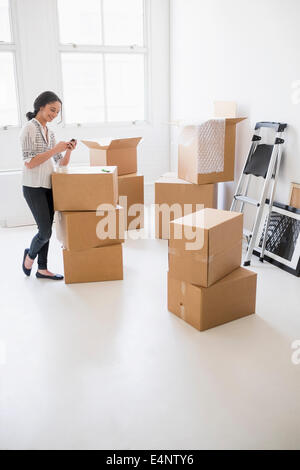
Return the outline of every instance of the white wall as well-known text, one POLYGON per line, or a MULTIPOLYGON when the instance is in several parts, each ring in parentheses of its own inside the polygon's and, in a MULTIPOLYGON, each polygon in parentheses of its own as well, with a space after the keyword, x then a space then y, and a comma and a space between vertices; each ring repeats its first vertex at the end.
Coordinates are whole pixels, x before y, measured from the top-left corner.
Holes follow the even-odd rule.
MULTIPOLYGON (((169 0, 149 0, 150 6, 150 91, 150 122, 144 125, 136 126, 131 125, 123 126, 111 125, 107 126, 74 128, 57 126, 55 130, 57 140, 67 140, 74 137, 79 140, 85 138, 118 137, 143 136, 143 141, 138 148, 138 162, 139 172, 145 175, 145 182, 150 183, 163 173, 169 170, 169 128, 167 124, 169 115, 169 0)), ((12 0, 16 15, 15 27, 17 35, 20 83, 20 93, 22 124, 26 122, 25 113, 33 110, 33 102, 36 96, 41 92, 48 89, 57 92, 61 97, 60 78, 57 72, 58 50, 55 22, 55 0, 12 0)), ((21 157, 18 136, 21 128, 16 129, 0 130, 0 169, 16 170, 21 168, 21 157)), ((6 221, 9 214, 22 212, 24 208, 20 188, 16 187, 14 192, 12 187, 17 179, 14 175, 0 172, 0 201, 7 200, 6 195, 8 190, 11 197, 5 204, 0 204, 0 222, 6 221)), ((72 156, 72 162, 76 164, 88 163, 88 151, 81 143, 72 156)))
MULTIPOLYGON (((257 121, 286 121, 289 125, 284 160, 282 164, 276 199, 287 204, 291 180, 300 182, 300 104, 296 105, 292 103, 292 83, 300 78, 300 66, 299 55, 300 33, 299 23, 300 13, 300 4, 299 0, 220 0, 171 0, 171 120, 205 118, 212 115, 212 104, 214 100, 228 100, 238 102, 239 116, 248 116, 249 120, 239 124, 237 134, 236 179, 240 174, 244 160, 249 150, 251 136, 253 127, 257 121)), ((223 207, 228 208, 236 183, 219 184, 223 197, 223 207)), ((177 149, 176 132, 172 131, 171 157, 173 170, 177 167, 177 149)))

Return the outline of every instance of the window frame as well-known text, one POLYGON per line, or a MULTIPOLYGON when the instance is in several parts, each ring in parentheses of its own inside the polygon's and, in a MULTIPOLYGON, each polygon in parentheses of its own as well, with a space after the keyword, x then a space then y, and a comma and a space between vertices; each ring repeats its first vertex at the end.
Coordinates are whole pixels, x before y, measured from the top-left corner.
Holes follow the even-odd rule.
POLYGON ((19 42, 17 25, 16 21, 17 15, 17 7, 16 0, 8 0, 9 10, 9 21, 11 36, 11 42, 0 42, 0 54, 3 52, 11 52, 13 57, 13 68, 15 83, 15 88, 17 108, 17 113, 18 123, 15 125, 11 125, 9 124, 0 126, 0 131, 7 131, 10 129, 16 129, 22 127, 22 111, 24 108, 24 104, 21 98, 21 83, 23 83, 22 79, 21 68, 20 66, 21 62, 20 52, 18 46, 19 42))
MULTIPOLYGON (((143 26, 144 46, 138 46, 134 45, 130 46, 112 46, 94 45, 60 44, 59 12, 58 9, 58 1, 55 0, 55 17, 57 20, 55 23, 55 33, 57 44, 57 66, 59 74, 59 83, 60 93, 63 99, 62 53, 86 53, 105 54, 109 53, 114 54, 142 54, 144 57, 144 97, 145 119, 141 121, 107 121, 107 104, 106 79, 105 60, 103 60, 104 92, 104 107, 105 121, 82 123, 66 123, 64 115, 62 121, 62 127, 67 128, 96 127, 100 128, 115 127, 148 127, 151 123, 151 112, 150 105, 151 87, 150 64, 150 52, 149 48, 150 42, 150 30, 151 4, 150 0, 143 0, 143 12, 144 10, 143 26)), ((102 27, 102 39, 104 28, 104 18, 102 13, 101 17, 102 27)), ((102 12, 103 14, 103 1, 100 0, 102 12)))

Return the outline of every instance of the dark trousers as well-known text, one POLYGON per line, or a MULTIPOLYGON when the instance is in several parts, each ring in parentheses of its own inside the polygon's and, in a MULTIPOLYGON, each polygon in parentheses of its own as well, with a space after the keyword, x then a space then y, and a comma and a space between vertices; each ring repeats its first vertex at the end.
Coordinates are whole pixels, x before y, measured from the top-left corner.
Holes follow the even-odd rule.
POLYGON ((41 271, 47 269, 47 261, 49 245, 49 241, 51 237, 54 214, 54 210, 52 189, 42 188, 43 187, 36 188, 23 186, 23 195, 32 213, 38 227, 38 232, 32 240, 28 254, 31 259, 38 257, 38 267, 41 271))

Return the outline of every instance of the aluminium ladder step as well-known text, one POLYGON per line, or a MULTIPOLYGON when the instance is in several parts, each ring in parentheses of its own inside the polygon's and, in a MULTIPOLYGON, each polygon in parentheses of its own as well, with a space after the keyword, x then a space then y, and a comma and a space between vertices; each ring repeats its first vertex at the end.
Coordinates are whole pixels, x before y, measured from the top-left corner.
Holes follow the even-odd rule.
POLYGON ((249 197, 237 194, 238 195, 234 195, 234 199, 240 201, 244 203, 247 203, 254 206, 259 207, 260 205, 260 201, 254 199, 249 197))

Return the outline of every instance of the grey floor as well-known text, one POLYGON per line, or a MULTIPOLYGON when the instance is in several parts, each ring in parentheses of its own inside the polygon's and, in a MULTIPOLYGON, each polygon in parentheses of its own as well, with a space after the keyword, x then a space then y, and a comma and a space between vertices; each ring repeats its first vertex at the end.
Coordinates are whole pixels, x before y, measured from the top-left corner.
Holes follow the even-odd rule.
MULTIPOLYGON (((255 260, 253 268, 258 274, 257 314, 201 333, 167 311, 167 242, 152 239, 128 240, 124 248, 124 281, 66 286, 66 284, 25 278, 20 269, 23 250, 35 232, 34 226, 14 229, 0 229, 2 268, 0 272, 1 289, 0 306, 0 449, 280 449, 300 449, 300 366, 292 363, 292 342, 300 338, 300 280, 267 264, 262 265, 255 260)), ((62 272, 62 258, 59 245, 54 236, 50 252, 50 269, 62 272)))

